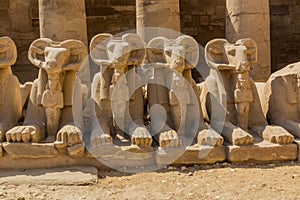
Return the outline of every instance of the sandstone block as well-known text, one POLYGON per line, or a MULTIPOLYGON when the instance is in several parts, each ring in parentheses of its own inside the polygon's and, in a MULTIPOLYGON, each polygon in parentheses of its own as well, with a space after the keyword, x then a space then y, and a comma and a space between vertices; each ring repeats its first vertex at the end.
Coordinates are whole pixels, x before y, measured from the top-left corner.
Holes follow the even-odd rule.
POLYGON ((297 160, 299 163, 300 159, 300 138, 298 138, 294 140, 294 142, 297 146, 298 149, 296 150, 298 151, 297 154, 297 160))
POLYGON ((66 167, 47 169, 28 169, 20 173, 20 170, 1 170, 0 174, 1 176, 0 180, 0 184, 10 184, 14 185, 29 184, 33 184, 53 186, 62 185, 85 185, 96 184, 98 180, 98 171, 95 167, 85 166, 73 166, 71 167, 66 167))
POLYGON ((55 148, 54 144, 52 143, 39 144, 37 143, 4 143, 3 146, 4 150, 8 153, 8 155, 15 159, 26 158, 32 158, 36 159, 41 158, 47 158, 54 157, 58 155, 58 151, 55 148))
POLYGON ((225 154, 225 149, 223 146, 215 147, 200 145, 196 145, 192 146, 189 146, 185 148, 159 148, 159 149, 156 154, 156 160, 157 164, 161 165, 178 164, 182 165, 195 164, 211 164, 224 161, 226 157, 225 154))
POLYGON ((0 144, 0 157, 4 156, 3 155, 3 146, 4 145, 0 144))
POLYGON ((73 146, 68 148, 68 152, 70 156, 77 157, 83 157, 85 154, 85 148, 83 144, 78 144, 73 146))
MULTIPOLYGON (((129 169, 130 168, 136 169, 140 167, 147 167, 151 166, 155 168, 156 165, 155 160, 154 151, 152 147, 141 148, 135 145, 120 147, 113 145, 99 145, 98 147, 90 148, 87 147, 86 157, 95 158, 105 165, 111 168, 120 170, 124 170, 124 167, 129 169)), ((144 168, 140 170, 148 170, 144 168)))
POLYGON ((261 163, 266 162, 272 162, 287 161, 294 160, 297 158, 298 154, 297 145, 295 144, 282 145, 265 142, 259 142, 261 143, 256 143, 253 145, 241 146, 227 145, 226 148, 227 160, 232 163, 249 162, 261 163))

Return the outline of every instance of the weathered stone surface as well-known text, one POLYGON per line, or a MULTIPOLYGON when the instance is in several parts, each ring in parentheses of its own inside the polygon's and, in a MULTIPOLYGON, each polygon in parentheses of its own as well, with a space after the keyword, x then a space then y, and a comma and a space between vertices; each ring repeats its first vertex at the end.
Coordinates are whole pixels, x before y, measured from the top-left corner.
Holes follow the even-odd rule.
POLYGON ((85 0, 76 0, 72 1, 66 0, 56 0, 52 1, 44 0, 39 0, 40 31, 41 37, 50 38, 56 41, 62 41, 68 39, 76 39, 81 41, 85 44, 88 45, 87 36, 86 20, 85 7, 85 0))
POLYGON ((146 42, 150 41, 153 37, 164 36, 170 38, 175 38, 179 36, 179 34, 175 32, 169 32, 163 31, 156 29, 150 32, 145 32, 142 28, 152 27, 169 29, 175 31, 180 32, 180 21, 179 4, 179 0, 154 0, 156 1, 150 0, 136 0, 136 8, 137 32, 146 42))
POLYGON ((226 157, 225 154, 225 150, 224 146, 215 147, 202 145, 197 145, 197 144, 193 146, 189 146, 185 148, 175 148, 171 149, 171 148, 167 149, 161 148, 156 152, 156 160, 157 164, 162 165, 176 164, 180 165, 197 164, 211 164, 224 161, 226 157))
POLYGON ((278 162, 283 161, 296 160, 298 155, 297 145, 295 144, 282 145, 265 142, 262 142, 258 143, 253 144, 255 145, 241 146, 232 146, 230 145, 226 146, 226 148, 227 160, 233 163, 246 162, 252 162, 256 163, 267 162, 278 162))
POLYGON ((135 71, 135 67, 139 65, 143 62, 146 52, 144 42, 141 37, 136 34, 125 34, 120 38, 107 33, 103 33, 95 36, 92 40, 90 45, 91 57, 95 64, 99 65, 99 72, 94 76, 91 89, 92 98, 96 104, 97 116, 98 120, 92 120, 92 127, 100 127, 92 130, 90 139, 93 146, 110 143, 112 143, 112 135, 116 135, 110 130, 121 130, 129 134, 131 137, 132 144, 142 146, 151 146, 152 142, 152 137, 144 125, 144 110, 143 93, 141 85, 141 77, 135 71))
MULTIPOLYGON (((269 0, 270 7, 272 55, 272 72, 299 60, 299 48, 296 48, 300 45, 299 34, 299 25, 291 22, 291 16, 294 13, 299 13, 299 1, 295 0, 269 0)), ((210 40, 216 38, 225 38, 225 8, 226 0, 207 0, 201 1, 179 0, 180 10, 181 32, 185 34, 194 36, 203 47, 210 40), (207 17, 202 18, 207 15, 210 19, 207 25, 207 17)), ((25 6, 29 1, 0 0, 0 35, 10 35, 17 45, 19 53, 26 53, 31 42, 39 37, 38 6, 38 0, 30 0, 29 8, 25 6), (28 36, 25 40, 24 36, 16 34, 11 30, 10 25, 11 21, 8 13, 8 9, 11 14, 16 13, 21 20, 19 23, 23 23, 21 27, 26 24, 30 26, 30 31, 24 34, 28 36), (10 1, 11 2, 22 6, 16 6, 9 8, 10 1), (30 9, 31 14, 27 14, 30 9)), ((111 1, 87 0, 86 2, 87 22, 88 36, 89 40, 100 31, 115 34, 136 28, 136 0, 111 1), (114 10, 113 15, 109 11, 114 10)), ((12 69, 22 83, 34 80, 38 73, 36 69, 31 65, 26 65, 22 63, 28 58, 18 58, 16 65, 12 69)))
MULTIPOLYGON (((15 64, 17 57, 17 51, 15 43, 8 37, 0 37, 0 140, 2 143, 5 139, 5 133, 11 128, 16 125, 22 114, 22 108, 26 100, 26 94, 23 99, 22 96, 19 82, 16 76, 14 76, 11 69, 11 65, 15 64)), ((16 137, 17 140, 20 140, 20 137, 16 137)))
POLYGON ((81 166, 93 166, 104 170, 109 169, 108 167, 95 158, 79 157, 72 157, 67 154, 67 153, 63 155, 60 154, 54 157, 41 157, 37 159, 35 158, 30 158, 26 157, 20 158, 14 158, 8 154, 4 152, 4 156, 0 158, 0 169, 34 169, 47 168, 47 169, 60 167, 81 166))
POLYGON ((297 137, 294 141, 294 142, 297 146, 297 152, 298 150, 297 155, 297 161, 300 162, 300 139, 298 138, 297 137))
POLYGON ((268 125, 260 101, 256 86, 249 74, 251 67, 257 63, 257 46, 255 41, 250 38, 240 39, 233 44, 224 39, 215 39, 206 44, 205 51, 206 63, 210 66, 210 76, 206 79, 205 84, 208 87, 203 87, 201 95, 201 102, 208 111, 204 116, 210 115, 211 127, 221 132, 226 141, 234 145, 252 145, 254 140, 253 137, 257 135, 266 141, 281 144, 290 144, 295 139, 288 131, 279 126, 272 125, 268 125))
POLYGON ((10 156, 15 159, 28 158, 35 158, 33 159, 46 158, 55 157, 59 154, 58 153, 53 143, 42 144, 34 143, 3 143, 3 147, 6 153, 10 156))
POLYGON ((300 113, 299 109, 300 101, 299 97, 300 93, 299 84, 300 66, 300 62, 291 64, 280 70, 272 74, 268 80, 263 86, 263 90, 260 90, 260 94, 263 106, 269 120, 271 124, 280 126, 284 128, 296 137, 300 138, 300 113))
POLYGON ((86 157, 91 158, 95 158, 105 165, 111 168, 123 170, 124 167, 134 168, 136 167, 155 166, 156 164, 155 159, 154 150, 152 147, 148 147, 142 148, 135 145, 120 147, 113 145, 102 145, 97 147, 91 148, 87 148, 86 155, 86 157))
POLYGON ((1 170, 0 175, 0 184, 6 184, 19 185, 28 184, 47 185, 51 186, 62 185, 87 185, 96 184, 98 180, 98 171, 95 167, 83 166, 75 166, 71 167, 67 167, 48 169, 33 169, 21 170, 1 170))
POLYGON ((67 151, 67 144, 63 142, 61 142, 55 141, 54 144, 55 148, 60 152, 64 152, 67 151))
POLYGON ((226 32, 226 38, 231 42, 235 41, 242 38, 251 38, 255 40, 257 44, 258 48, 258 65, 252 68, 250 72, 251 77, 256 81, 266 81, 271 72, 270 35, 269 3, 269 0, 253 0, 247 1, 233 0, 229 0, 231 1, 226 1, 227 5, 226 32))
POLYGON ((1 142, 0 147, 0 157, 4 156, 3 155, 3 144, 1 142))
POLYGON ((135 145, 120 147, 113 145, 104 145, 92 148, 87 148, 87 157, 91 157, 107 159, 124 159, 124 160, 130 157, 130 159, 136 160, 140 160, 147 159, 152 157, 153 149, 152 147, 141 148, 135 145))
POLYGON ((70 156, 77 157, 83 157, 85 154, 85 148, 83 144, 79 144, 69 147, 68 148, 68 152, 70 156))
POLYGON ((199 102, 199 94, 196 83, 192 77, 191 71, 198 63, 200 51, 196 40, 190 36, 182 35, 175 39, 160 37, 153 38, 147 45, 147 57, 148 63, 143 66, 143 68, 153 72, 153 77, 149 81, 147 88, 147 95, 149 107, 149 115, 151 119, 150 128, 153 135, 158 133, 160 147, 176 147, 181 145, 182 136, 189 138, 193 138, 193 136, 189 137, 189 134, 198 131, 194 134, 197 138, 199 144, 205 145, 220 146, 223 142, 223 138, 217 133, 213 129, 209 130, 203 119, 199 102), (166 122, 161 123, 166 114, 166 122), (165 114, 162 110, 170 111, 165 114), (153 78, 155 84, 151 84, 151 82, 153 78), (198 125, 195 128, 194 124, 198 125))
POLYGON ((28 0, 15 0, 13 1, 8 1, 9 3, 9 8, 10 26, 11 30, 21 33, 31 32, 31 26, 32 28, 31 19, 28 17, 30 16, 29 11, 30 11, 29 7, 30 5, 30 1, 28 0))
POLYGON ((73 95, 73 91, 79 92, 79 98, 75 99, 81 99, 81 85, 75 86, 76 72, 82 67, 87 55, 87 50, 83 42, 76 40, 67 40, 60 42, 56 42, 48 38, 42 38, 34 41, 29 48, 28 58, 32 64, 39 68, 39 77, 34 81, 30 95, 29 105, 25 117, 25 122, 23 126, 18 126, 11 129, 6 133, 6 138, 8 142, 39 142, 47 137, 53 140, 49 142, 54 142, 54 138, 57 138, 57 140, 66 142, 68 146, 71 146, 80 143, 81 130, 74 125, 74 120, 72 115, 73 95))

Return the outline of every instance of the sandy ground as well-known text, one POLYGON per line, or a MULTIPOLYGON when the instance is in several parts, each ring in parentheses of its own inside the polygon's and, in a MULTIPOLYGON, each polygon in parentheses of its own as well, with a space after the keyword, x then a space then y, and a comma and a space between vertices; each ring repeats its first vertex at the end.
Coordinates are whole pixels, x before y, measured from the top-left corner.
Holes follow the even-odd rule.
POLYGON ((127 174, 115 171, 100 171, 98 183, 94 185, 70 186, 65 185, 57 186, 52 186, 29 184, 14 185, 7 183, 0 184, 0 199, 17 199, 21 200, 26 199, 89 199, 93 200, 108 199, 208 199, 300 199, 300 164, 292 162, 287 163, 260 165, 231 165, 227 163, 205 166, 179 167, 171 167, 155 172, 136 174, 127 174))

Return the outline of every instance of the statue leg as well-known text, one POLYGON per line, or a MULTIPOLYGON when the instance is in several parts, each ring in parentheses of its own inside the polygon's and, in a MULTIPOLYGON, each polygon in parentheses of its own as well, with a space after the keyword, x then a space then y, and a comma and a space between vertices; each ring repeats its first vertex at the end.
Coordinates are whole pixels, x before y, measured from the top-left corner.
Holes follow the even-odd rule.
POLYGON ((252 135, 242 129, 241 128, 234 125, 230 122, 225 122, 223 128, 222 135, 226 141, 234 145, 248 145, 253 144, 254 141, 252 135))
POLYGON ((245 131, 248 132, 249 111, 250 106, 249 102, 240 102, 235 104, 237 112, 238 126, 245 131))
POLYGON ((132 144, 140 146, 151 146, 152 144, 152 137, 151 135, 144 125, 144 105, 143 92, 141 87, 137 89, 136 89, 133 95, 133 100, 132 98, 129 102, 129 113, 128 113, 132 119, 132 121, 127 121, 127 123, 129 127, 128 131, 131 136, 131 140, 132 144))
POLYGON ((35 80, 33 84, 29 99, 28 106, 23 126, 17 126, 7 131, 6 136, 6 140, 9 142, 38 142, 42 140, 46 137, 46 128, 45 126, 46 122, 46 118, 45 109, 40 105, 39 104, 37 96, 38 84, 38 80, 35 80))
POLYGON ((251 129, 252 133, 253 132, 262 138, 266 141, 273 143, 282 144, 289 144, 293 142, 294 140, 294 136, 290 134, 287 130, 279 126, 263 125, 259 126, 256 126, 251 129))
POLYGON ((22 97, 20 93, 20 85, 18 80, 14 75, 10 75, 8 79, 3 80, 1 80, 6 82, 6 87, 0 89, 5 90, 5 96, 3 93, 1 98, 5 99, 4 100, 4 104, 0 105, 0 142, 2 142, 5 140, 5 136, 7 131, 15 126, 20 118, 22 114, 23 99, 20 97, 22 97))

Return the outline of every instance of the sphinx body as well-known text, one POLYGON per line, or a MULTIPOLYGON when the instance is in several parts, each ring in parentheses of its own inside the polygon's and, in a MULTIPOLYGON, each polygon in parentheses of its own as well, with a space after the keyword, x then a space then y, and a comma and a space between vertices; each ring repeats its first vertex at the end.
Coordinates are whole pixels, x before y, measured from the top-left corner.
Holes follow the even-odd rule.
POLYGON ((198 89, 196 84, 191 75, 191 69, 195 67, 198 62, 199 56, 199 50, 198 43, 190 36, 184 35, 174 39, 169 39, 162 37, 153 38, 148 44, 147 49, 147 58, 150 62, 143 67, 146 68, 153 68, 153 74, 154 82, 147 85, 147 91, 150 110, 150 115, 152 131, 158 135, 159 145, 162 147, 174 147, 182 145, 182 139, 191 138, 197 138, 197 143, 206 145, 219 146, 223 143, 223 139, 217 132, 212 129, 208 129, 208 127, 204 122, 202 115, 198 89), (159 112, 151 111, 151 108, 160 105, 165 111, 166 117, 165 124, 161 126, 161 130, 155 130, 159 123, 161 123, 161 119, 164 112, 159 112))
MULTIPOLYGON (((0 141, 4 141, 6 132, 14 126, 18 124, 17 123, 22 114, 22 108, 26 99, 22 99, 22 96, 20 88, 20 84, 16 76, 14 76, 12 72, 11 67, 16 61, 17 57, 17 50, 14 42, 10 38, 6 37, 0 37, 0 141)), ((20 137, 16 138, 16 139, 20 140, 20 137)))
POLYGON ((247 39, 242 39, 233 44, 223 39, 216 39, 209 42, 205 48, 205 55, 207 63, 211 69, 211 73, 206 81, 202 96, 202 97, 206 102, 206 107, 209 113, 211 113, 212 106, 222 112, 225 117, 225 120, 221 119, 215 121, 212 126, 222 127, 222 134, 229 143, 236 145, 248 145, 253 143, 253 136, 256 135, 265 140, 273 143, 286 144, 290 144, 294 139, 292 135, 288 133, 285 129, 279 126, 270 126, 265 119, 256 86, 254 82, 249 75, 250 67, 254 65, 257 61, 257 50, 256 43, 252 39, 246 38, 247 39), (227 98, 225 98, 219 94, 225 93, 227 98), (221 125, 220 123, 225 123, 221 125))
POLYGON ((97 35, 92 39, 90 47, 92 60, 100 67, 100 71, 94 76, 92 86, 92 96, 96 105, 96 115, 100 126, 96 130, 94 135, 92 130, 91 142, 92 146, 104 144, 111 144, 116 134, 120 133, 130 135, 132 145, 144 146, 148 147, 152 145, 152 137, 144 125, 144 100, 143 91, 141 85, 141 80, 139 76, 135 71, 135 67, 142 63, 145 55, 145 46, 143 41, 137 34, 126 34, 121 37, 115 37, 109 34, 102 33, 97 35))
POLYGON ((263 93, 261 95, 266 114, 271 124, 281 126, 287 130, 296 137, 300 137, 300 115, 299 104, 300 106, 299 97, 299 88, 300 66, 300 62, 291 64, 280 70, 272 74, 269 79, 266 83, 264 87, 263 93))
POLYGON ((34 41, 31 45, 28 52, 28 57, 32 64, 39 68, 39 73, 38 78, 34 81, 30 95, 28 106, 23 126, 17 126, 8 131, 6 135, 7 141, 12 142, 32 142, 36 143, 46 139, 46 141, 53 142, 56 140, 62 142, 68 146, 72 146, 82 142, 81 130, 75 126, 72 111, 73 101, 72 103, 73 93, 75 87, 76 73, 80 68, 84 60, 87 56, 87 50, 84 44, 77 40, 68 40, 61 42, 56 42, 46 38, 42 38, 34 41), (16 140, 16 136, 21 137, 21 140, 16 140))

